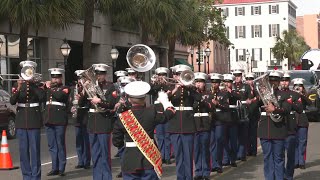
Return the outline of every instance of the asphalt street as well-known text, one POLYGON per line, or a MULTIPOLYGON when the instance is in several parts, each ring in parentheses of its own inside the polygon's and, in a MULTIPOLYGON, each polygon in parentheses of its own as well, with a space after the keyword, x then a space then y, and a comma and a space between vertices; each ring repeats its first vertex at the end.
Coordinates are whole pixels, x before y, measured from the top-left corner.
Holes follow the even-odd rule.
MULTIPOLYGON (((47 144, 47 138, 44 130, 42 130, 41 137, 41 147, 42 179, 76 179, 87 180, 92 179, 92 169, 86 170, 82 169, 78 170, 73 168, 77 165, 77 158, 75 148, 75 134, 74 127, 69 125, 66 132, 67 157, 68 157, 65 177, 53 176, 55 177, 47 177, 45 174, 51 170, 51 161, 47 144)), ((297 169, 295 172, 295 179, 302 180, 307 179, 311 179, 315 180, 320 179, 320 142, 318 138, 319 136, 318 130, 320 130, 320 123, 311 123, 309 130, 309 138, 307 152, 307 158, 306 169, 304 170, 297 169)), ((230 179, 264 179, 263 174, 263 159, 260 148, 260 154, 256 157, 249 157, 246 162, 238 162, 238 167, 236 168, 225 167, 222 174, 211 173, 211 179, 229 180, 230 179)), ((19 160, 18 139, 9 140, 9 146, 14 165, 19 167, 19 160)), ((20 168, 16 170, 8 171, 0 171, 0 177, 4 180, 18 180, 22 179, 20 168)), ((120 170, 120 163, 119 159, 114 157, 117 151, 116 147, 112 147, 112 165, 113 179, 117 179, 116 176, 120 170)), ((164 171, 163 180, 175 180, 175 167, 174 163, 170 165, 164 165, 164 171)))

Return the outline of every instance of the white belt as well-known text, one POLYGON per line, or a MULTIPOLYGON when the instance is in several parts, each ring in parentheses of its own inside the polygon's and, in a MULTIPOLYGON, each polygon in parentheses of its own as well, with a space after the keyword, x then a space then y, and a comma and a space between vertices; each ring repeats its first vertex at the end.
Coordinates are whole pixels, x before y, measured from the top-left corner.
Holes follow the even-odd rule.
POLYGON ((209 116, 209 113, 196 113, 195 112, 194 117, 196 117, 209 116))
MULTIPOLYGON (((126 142, 125 145, 127 147, 137 147, 137 144, 134 142, 126 142)), ((154 141, 153 138, 152 141, 154 141)))
POLYGON ((160 104, 160 102, 158 101, 154 101, 154 104, 160 104))
POLYGON ((89 109, 89 112, 96 113, 94 112, 99 112, 95 109, 89 109))
POLYGON ((216 109, 216 112, 220 112, 222 110, 220 109, 216 109))
POLYGON ((90 107, 88 107, 76 107, 79 109, 86 109, 90 107))
POLYGON ((236 105, 229 105, 229 108, 238 108, 238 106, 236 105))
POLYGON ((247 104, 247 102, 245 101, 241 101, 242 104, 247 104))
POLYGON ((265 112, 261 112, 262 117, 263 116, 267 116, 267 113, 265 112))
POLYGON ((177 110, 181 111, 188 110, 193 110, 193 107, 174 107, 176 111, 177 110))
POLYGON ((295 111, 291 111, 290 114, 295 114, 297 112, 295 111))
POLYGON ((20 107, 38 107, 39 105, 39 103, 17 103, 17 106, 20 107))
POLYGON ((46 105, 50 105, 48 104, 52 105, 65 106, 67 105, 64 103, 53 101, 49 102, 51 101, 47 101, 46 104, 46 105))

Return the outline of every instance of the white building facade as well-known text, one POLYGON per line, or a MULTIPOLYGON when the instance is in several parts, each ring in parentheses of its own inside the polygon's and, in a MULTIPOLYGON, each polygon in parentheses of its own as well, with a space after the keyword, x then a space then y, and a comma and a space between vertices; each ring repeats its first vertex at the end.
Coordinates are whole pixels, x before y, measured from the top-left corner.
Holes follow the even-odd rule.
POLYGON ((291 68, 286 59, 282 61, 274 58, 271 50, 275 44, 277 35, 281 37, 284 30, 295 29, 296 27, 296 5, 289 0, 224 0, 223 4, 216 6, 221 9, 223 14, 226 18, 225 25, 227 28, 227 36, 233 45, 229 50, 231 70, 234 69, 240 68, 244 69, 246 73, 249 72, 263 73, 271 69, 279 69, 286 70, 291 68))

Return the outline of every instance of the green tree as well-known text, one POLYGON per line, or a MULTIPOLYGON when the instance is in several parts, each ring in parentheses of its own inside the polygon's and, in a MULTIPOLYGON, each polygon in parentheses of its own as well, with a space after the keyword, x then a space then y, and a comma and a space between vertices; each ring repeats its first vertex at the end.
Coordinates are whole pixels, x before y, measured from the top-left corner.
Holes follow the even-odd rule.
POLYGON ((37 30, 48 26, 52 26, 56 28, 66 28, 69 23, 73 22, 78 19, 78 16, 80 4, 78 0, 20 0, 0 0, 0 18, 8 19, 11 24, 19 27, 20 29, 19 57, 21 61, 27 59, 27 51, 29 28, 32 28, 37 30))
POLYGON ((292 64, 299 63, 300 59, 304 52, 310 49, 310 48, 306 43, 303 37, 299 36, 296 30, 290 30, 288 31, 286 30, 282 32, 282 38, 278 36, 277 38, 276 36, 276 42, 273 48, 272 47, 272 52, 274 56, 277 60, 284 60, 286 57, 288 60, 288 64, 290 68, 292 64))

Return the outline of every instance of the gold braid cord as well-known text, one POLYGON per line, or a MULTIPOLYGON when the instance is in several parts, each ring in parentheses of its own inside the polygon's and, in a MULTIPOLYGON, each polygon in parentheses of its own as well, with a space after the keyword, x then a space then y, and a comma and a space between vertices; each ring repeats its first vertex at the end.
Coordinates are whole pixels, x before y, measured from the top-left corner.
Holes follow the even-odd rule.
POLYGON ((154 167, 154 169, 159 179, 162 175, 162 161, 161 154, 158 149, 154 142, 149 136, 138 121, 134 115, 131 110, 129 110, 119 114, 119 118, 124 126, 126 130, 141 152, 148 160, 154 167))

